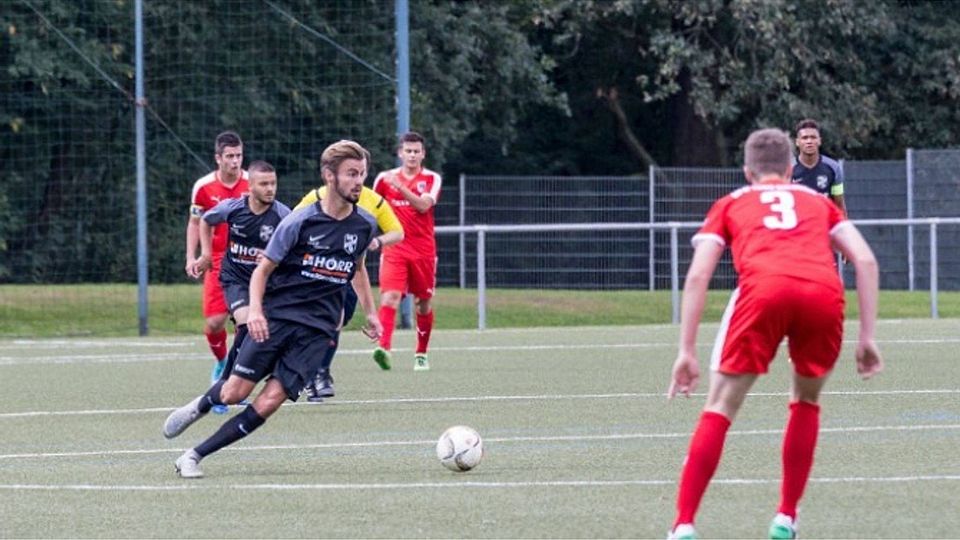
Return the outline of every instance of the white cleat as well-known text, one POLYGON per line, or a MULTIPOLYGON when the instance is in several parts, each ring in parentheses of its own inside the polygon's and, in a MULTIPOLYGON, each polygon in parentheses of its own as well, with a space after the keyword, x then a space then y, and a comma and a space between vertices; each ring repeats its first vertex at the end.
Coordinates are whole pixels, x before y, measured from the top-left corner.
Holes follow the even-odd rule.
POLYGON ((414 369, 416 371, 426 371, 430 369, 429 363, 426 354, 415 354, 414 369))
POLYGON ((175 467, 176 471, 181 478, 203 478, 203 472, 199 464, 201 459, 192 448, 187 451, 175 461, 175 467))
POLYGON ((171 439, 179 435, 197 420, 207 414, 199 412, 199 405, 204 396, 199 396, 186 405, 175 410, 167 417, 163 427, 163 434, 167 439, 171 439))
POLYGON ((696 532, 692 524, 678 524, 673 530, 669 531, 667 538, 669 540, 695 540, 697 537, 696 532))

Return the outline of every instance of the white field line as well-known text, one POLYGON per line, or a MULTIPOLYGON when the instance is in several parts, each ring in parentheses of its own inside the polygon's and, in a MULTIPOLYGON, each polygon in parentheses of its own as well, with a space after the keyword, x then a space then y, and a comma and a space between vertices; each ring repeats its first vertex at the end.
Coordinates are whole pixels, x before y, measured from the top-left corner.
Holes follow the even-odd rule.
MULTIPOLYGON (((325 484, 226 484, 189 481, 170 485, 107 485, 85 484, 0 484, 0 490, 7 491, 108 491, 131 492, 137 491, 164 492, 206 490, 297 491, 394 490, 416 489, 469 488, 497 488, 586 487, 671 486, 676 484, 676 479, 639 479, 635 480, 575 480, 503 482, 463 481, 440 482, 325 484)), ((960 481, 960 475, 918 475, 914 476, 864 477, 838 477, 810 478, 809 483, 903 483, 960 481)), ((738 486, 743 485, 778 485, 781 479, 717 478, 710 483, 738 486)))
MULTIPOLYGON (((484 437, 487 443, 564 442, 662 439, 688 439, 690 432, 674 432, 672 433, 635 433, 592 435, 525 436, 513 437, 484 437)), ((351 442, 333 443, 241 446, 224 448, 223 451, 238 452, 253 452, 287 450, 318 450, 356 448, 375 448, 406 446, 423 446, 431 448, 437 443, 434 439, 426 440, 351 442)), ((109 450, 94 451, 0 454, 0 460, 97 457, 123 455, 182 454, 182 448, 155 448, 151 449, 109 450)), ((820 433, 845 435, 854 432, 921 431, 946 430, 960 430, 960 424, 928 424, 923 425, 854 426, 827 428, 821 428, 820 433)), ((782 428, 762 430, 734 430, 727 433, 732 436, 765 436, 782 434, 782 428)))
MULTIPOLYGON (((102 363, 126 363, 191 360, 206 360, 211 358, 210 353, 193 351, 180 354, 174 353, 150 353, 146 354, 126 353, 102 354, 61 354, 49 356, 0 356, 0 365, 102 363)), ((431 351, 468 352, 530 351, 568 349, 635 349, 668 348, 677 346, 674 342, 648 342, 644 343, 557 345, 526 345, 431 347, 431 351)), ((348 349, 339 351, 338 355, 370 355, 372 349, 348 349)), ((393 352, 412 352, 413 349, 403 348, 394 348, 393 352)))
MULTIPOLYGON (((0 366, 30 365, 37 364, 134 363, 194 360, 206 360, 210 358, 210 353, 192 350, 184 353, 129 353, 125 352, 108 354, 70 354, 64 351, 60 354, 41 356, 0 356, 0 366)), ((646 342, 603 344, 498 345, 462 346, 435 346, 430 349, 434 352, 494 352, 519 351, 582 350, 623 349, 671 349, 677 347, 674 341, 666 342, 646 342)), ((960 343, 960 338, 945 338, 941 339, 908 339, 878 340, 879 344, 892 345, 941 344, 960 343)), ((341 355, 370 355, 370 349, 345 349, 337 353, 341 355)), ((76 345, 69 342, 63 342, 63 348, 76 349, 76 345)), ((397 348, 393 352, 409 352, 413 349, 397 348)), ((847 345, 856 344, 856 339, 844 340, 847 345)), ((699 347, 709 347, 712 343, 698 343, 699 347)), ((6 348, 0 347, 0 352, 4 352, 6 348)))
MULTIPOLYGON (((321 407, 356 405, 420 404, 471 402, 533 401, 547 401, 585 399, 589 400, 602 399, 665 399, 665 393, 658 392, 652 393, 642 393, 567 394, 487 396, 459 396, 424 398, 397 398, 370 400, 340 400, 324 403, 321 407)), ((54 411, 28 411, 0 413, 0 419, 35 417, 74 416, 169 413, 178 405, 125 409, 97 409, 54 411)), ((960 393, 960 389, 922 389, 918 390, 841 391, 826 391, 821 394, 828 396, 882 396, 905 395, 948 395, 960 393)), ((748 396, 761 397, 787 397, 789 392, 750 392, 748 396)), ((317 407, 317 404, 302 402, 286 403, 284 407, 317 407)), ((706 393, 693 393, 691 397, 706 397, 706 393)))

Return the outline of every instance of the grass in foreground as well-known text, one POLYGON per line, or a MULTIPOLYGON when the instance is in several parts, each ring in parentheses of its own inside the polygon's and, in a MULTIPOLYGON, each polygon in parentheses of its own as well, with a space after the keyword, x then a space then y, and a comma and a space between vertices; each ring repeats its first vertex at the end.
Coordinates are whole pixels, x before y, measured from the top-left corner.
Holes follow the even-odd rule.
MULTIPOLYGON (((380 371, 358 332, 348 333, 334 369, 338 396, 322 404, 287 404, 252 436, 204 460, 204 479, 185 482, 174 475, 172 460, 215 430, 224 418, 210 415, 170 442, 159 433, 166 413, 203 391, 211 360, 201 337, 0 341, 0 538, 214 538, 228 530, 241 537, 424 538, 663 538, 672 518, 678 470, 705 396, 666 402, 664 393, 677 339, 675 326, 609 326, 477 331, 442 330, 435 333, 430 372, 413 372, 412 331, 399 333, 393 371, 380 371), (457 423, 474 426, 485 439, 486 455, 478 468, 463 475, 449 471, 437 462, 433 447, 442 430, 457 423)), ((955 362, 955 321, 880 322, 878 334, 889 369, 869 383, 855 377, 849 341, 825 394, 817 460, 804 502, 800 531, 804 538, 939 538, 955 536, 960 527, 956 506, 960 363, 955 362)), ((782 354, 745 404, 728 437, 724 456, 696 523, 704 538, 757 538, 764 534, 778 499, 781 435, 786 414, 788 364, 782 354)), ((700 362, 704 365, 716 324, 701 333, 700 362)))
MULTIPOLYGON (((114 285, 0 286, 0 337, 133 336, 138 334, 136 291, 135 285, 114 285)), ((671 322, 671 295, 669 291, 594 291, 491 289, 487 292, 487 328, 601 325, 662 324, 671 322)), ((149 330, 151 335, 196 335, 202 327, 199 285, 169 285, 149 287, 149 330)), ((441 288, 435 298, 437 329, 461 329, 478 328, 477 292, 473 289, 441 288)), ((927 292, 881 291, 880 318, 925 318, 930 316, 930 298, 927 292)), ((960 317, 960 292, 941 292, 938 298, 940 318, 960 317)), ((729 291, 712 291, 709 296, 704 321, 718 321, 729 296, 729 291)), ((855 318, 857 306, 854 293, 848 293, 848 318, 855 318)), ((358 327, 363 317, 356 317, 352 327, 358 327)))

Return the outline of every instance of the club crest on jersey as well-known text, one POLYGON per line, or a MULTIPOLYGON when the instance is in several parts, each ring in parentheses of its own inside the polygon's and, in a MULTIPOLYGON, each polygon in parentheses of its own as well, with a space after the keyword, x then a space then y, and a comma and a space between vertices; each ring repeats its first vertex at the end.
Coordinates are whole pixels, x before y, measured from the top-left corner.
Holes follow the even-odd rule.
POLYGON ((826 188, 828 183, 828 179, 826 175, 818 175, 816 179, 818 188, 822 190, 826 188))
POLYGON ((358 238, 356 234, 344 234, 344 240, 343 245, 344 249, 348 254, 352 254, 356 251, 358 243, 358 238))
POLYGON ((272 236, 274 232, 274 225, 261 225, 259 234, 261 242, 268 242, 272 236))
POLYGON ((425 181, 418 181, 416 185, 418 192, 423 193, 427 191, 427 186, 425 181))

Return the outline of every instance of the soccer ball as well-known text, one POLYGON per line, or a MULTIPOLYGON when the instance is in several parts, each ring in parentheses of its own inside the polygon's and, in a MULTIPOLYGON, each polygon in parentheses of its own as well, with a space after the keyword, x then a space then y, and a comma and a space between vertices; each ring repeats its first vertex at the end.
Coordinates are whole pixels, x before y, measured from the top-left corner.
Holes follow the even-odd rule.
POLYGON ((470 427, 459 425, 449 428, 442 434, 437 443, 436 450, 438 459, 448 469, 458 472, 464 472, 472 469, 480 463, 483 455, 483 444, 480 436, 477 431, 470 427))

